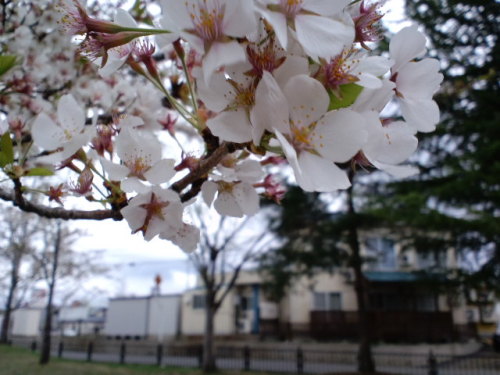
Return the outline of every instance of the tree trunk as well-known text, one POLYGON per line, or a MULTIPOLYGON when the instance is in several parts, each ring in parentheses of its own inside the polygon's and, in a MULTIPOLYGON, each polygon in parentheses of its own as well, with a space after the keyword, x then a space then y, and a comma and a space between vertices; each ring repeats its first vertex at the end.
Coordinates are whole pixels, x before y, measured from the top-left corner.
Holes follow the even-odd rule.
POLYGON ((216 369, 216 364, 214 348, 214 321, 216 309, 215 306, 215 294, 211 291, 207 290, 206 298, 205 315, 205 332, 203 340, 203 358, 202 369, 204 373, 214 372, 216 369))
POLYGON ((39 362, 41 365, 49 363, 50 359, 51 335, 52 327, 53 295, 55 289, 59 256, 61 244, 61 224, 58 220, 57 225, 57 230, 54 245, 54 252, 52 261, 52 268, 49 283, 48 300, 46 308, 46 312, 45 321, 42 334, 42 344, 39 362))
POLYGON ((14 259, 12 263, 12 267, 10 284, 7 299, 5 306, 0 336, 0 343, 4 344, 8 343, 8 336, 11 316, 12 310, 12 304, 14 297, 15 292, 19 279, 19 273, 20 257, 14 254, 14 259))
POLYGON ((366 286, 362 272, 362 260, 360 250, 359 240, 356 221, 354 220, 355 214, 352 187, 348 191, 348 203, 349 215, 351 215, 351 223, 349 229, 348 240, 352 255, 352 266, 355 276, 355 287, 358 309, 359 323, 358 321, 359 337, 360 341, 358 351, 358 371, 363 374, 375 373, 375 364, 373 358, 371 349, 370 326, 366 300, 367 293, 366 286))

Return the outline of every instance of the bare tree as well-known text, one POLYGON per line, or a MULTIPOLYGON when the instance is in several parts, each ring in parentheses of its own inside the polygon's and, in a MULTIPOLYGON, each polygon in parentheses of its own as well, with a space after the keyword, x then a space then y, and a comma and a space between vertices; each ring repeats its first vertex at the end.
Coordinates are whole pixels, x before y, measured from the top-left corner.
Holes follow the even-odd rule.
POLYGON ((203 343, 203 357, 202 368, 204 372, 211 372, 216 370, 214 346, 214 321, 216 313, 229 293, 233 288, 243 267, 256 258, 266 249, 272 239, 262 222, 251 218, 247 218, 240 220, 224 217, 211 217, 207 211, 198 210, 196 214, 201 232, 200 244, 197 250, 189 256, 196 269, 205 290, 205 323, 203 343))
POLYGON ((61 299, 67 299, 76 291, 75 284, 80 285, 81 281, 93 275, 102 274, 106 272, 106 268, 98 264, 95 253, 79 253, 71 249, 75 240, 83 234, 80 231, 70 228, 68 224, 60 220, 54 221, 47 220, 42 233, 42 248, 33 255, 35 258, 43 280, 46 284, 48 291, 48 299, 45 311, 45 318, 42 330, 42 344, 39 364, 45 364, 49 362, 50 358, 50 350, 52 327, 52 322, 54 307, 54 297, 58 286, 65 290, 61 299))
POLYGON ((38 279, 38 273, 32 262, 25 272, 21 272, 21 266, 32 261, 31 256, 35 249, 34 244, 34 240, 41 230, 40 222, 40 218, 33 214, 28 214, 9 207, 2 207, 2 219, 0 223, 0 259, 4 259, 7 266, 6 279, 7 294, 4 309, 4 314, 1 327, 0 339, 0 343, 7 343, 12 312, 17 307, 21 304, 26 291, 30 285, 33 285, 38 279))

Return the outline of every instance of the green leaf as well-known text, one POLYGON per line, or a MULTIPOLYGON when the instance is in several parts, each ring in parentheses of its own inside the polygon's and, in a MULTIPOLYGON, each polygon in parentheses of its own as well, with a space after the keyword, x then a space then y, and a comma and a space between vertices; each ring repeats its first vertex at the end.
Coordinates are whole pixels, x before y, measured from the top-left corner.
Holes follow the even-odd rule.
POLYGON ((25 173, 25 176, 50 176, 54 175, 54 172, 51 170, 47 168, 40 167, 36 167, 31 169, 25 173))
POLYGON ((17 56, 13 55, 2 55, 4 56, 0 56, 0 77, 4 74, 9 70, 16 64, 16 60, 17 56))
POLYGON ((14 154, 12 141, 9 132, 5 132, 0 139, 0 167, 2 168, 9 164, 13 163, 14 159, 14 154))
POLYGON ((353 104, 364 88, 354 83, 351 83, 340 86, 339 90, 341 95, 337 96, 330 90, 328 90, 330 100, 328 111, 347 107, 353 104))

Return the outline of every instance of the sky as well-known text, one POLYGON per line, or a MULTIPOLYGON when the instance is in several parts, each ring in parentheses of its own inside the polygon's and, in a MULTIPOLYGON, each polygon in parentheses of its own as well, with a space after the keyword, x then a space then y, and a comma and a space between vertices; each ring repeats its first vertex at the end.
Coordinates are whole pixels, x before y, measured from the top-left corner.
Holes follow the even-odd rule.
MULTIPOLYGON (((106 277, 98 277, 85 282, 80 291, 73 299, 91 299, 94 305, 105 305, 108 298, 127 296, 142 296, 150 294, 156 274, 161 275, 162 281, 160 288, 163 294, 178 293, 195 285, 195 273, 186 256, 181 250, 167 241, 156 239, 149 242, 144 241, 141 234, 132 235, 126 221, 118 222, 106 220, 104 221, 80 221, 72 224, 87 233, 74 244, 74 249, 82 252, 99 250, 101 262, 109 267, 110 271, 106 277)), ((404 21, 404 0, 388 0, 383 8, 385 14, 384 21, 386 25, 393 33, 408 25, 408 21, 404 21)))

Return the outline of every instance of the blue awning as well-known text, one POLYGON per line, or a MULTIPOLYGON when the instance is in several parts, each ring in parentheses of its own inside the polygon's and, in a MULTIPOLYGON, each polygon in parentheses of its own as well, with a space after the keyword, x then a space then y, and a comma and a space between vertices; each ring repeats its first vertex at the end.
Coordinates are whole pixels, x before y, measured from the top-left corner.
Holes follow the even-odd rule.
POLYGON ((364 271, 364 275, 368 281, 377 282, 414 282, 422 279, 418 274, 408 272, 388 271, 364 271))

